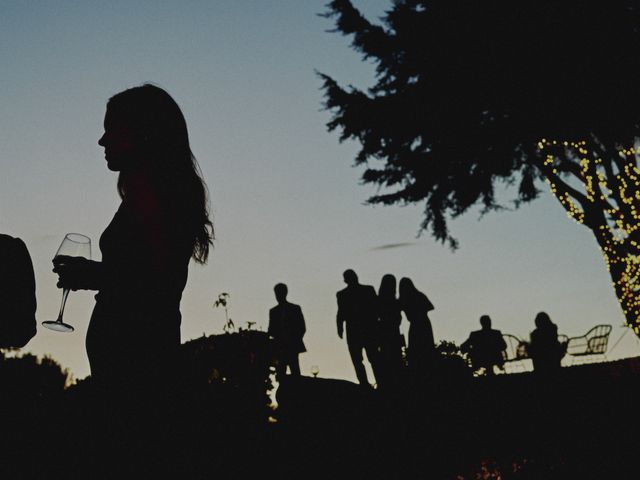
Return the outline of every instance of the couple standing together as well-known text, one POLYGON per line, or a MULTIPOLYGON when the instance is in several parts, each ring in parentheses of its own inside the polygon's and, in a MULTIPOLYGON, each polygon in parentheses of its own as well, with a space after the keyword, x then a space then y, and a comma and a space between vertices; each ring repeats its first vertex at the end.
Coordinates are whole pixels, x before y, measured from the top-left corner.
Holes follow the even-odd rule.
POLYGON ((346 334, 349 351, 359 383, 365 386, 369 385, 362 354, 364 350, 375 374, 377 385, 385 387, 394 382, 401 371, 403 338, 400 332, 401 313, 403 311, 410 325, 407 355, 408 365, 412 372, 421 372, 428 367, 435 352, 434 336, 428 314, 434 307, 425 294, 419 291, 408 277, 402 278, 399 283, 399 296, 396 298, 396 278, 389 274, 384 275, 377 295, 373 286, 360 284, 357 274, 349 268, 342 275, 347 286, 337 293, 338 310, 337 315, 337 329, 339 337, 342 338, 346 327, 346 334))

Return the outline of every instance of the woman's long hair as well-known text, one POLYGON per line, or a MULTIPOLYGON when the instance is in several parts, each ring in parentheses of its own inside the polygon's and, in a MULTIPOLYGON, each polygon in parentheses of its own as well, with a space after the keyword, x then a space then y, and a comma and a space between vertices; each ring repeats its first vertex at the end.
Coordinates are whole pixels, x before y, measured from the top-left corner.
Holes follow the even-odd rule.
POLYGON ((386 274, 382 277, 378 292, 378 296, 380 300, 384 302, 388 302, 396 300, 396 279, 394 275, 390 274, 386 274))
MULTIPOLYGON (((192 258, 199 263, 206 263, 214 235, 208 204, 208 192, 197 162, 190 148, 186 121, 178 105, 166 91, 151 84, 145 84, 122 91, 110 98, 107 104, 107 112, 134 132, 137 138, 138 154, 151 162, 153 179, 158 189, 163 209, 170 213, 173 221, 179 222, 178 227, 192 242, 192 258)), ((118 180, 118 192, 123 199, 127 196, 122 171, 118 180)))
POLYGON ((434 306, 425 294, 416 288, 412 280, 406 277, 400 278, 399 287, 399 299, 401 304, 401 308, 405 311, 415 309, 423 310, 425 313, 434 309, 434 306))
POLYGON ((542 311, 536 315, 534 322, 536 326, 536 327, 544 329, 544 328, 548 328, 554 325, 550 317, 546 312, 542 311))
POLYGON ((406 277, 400 278, 399 287, 399 298, 402 303, 406 304, 410 302, 418 296, 419 292, 413 283, 412 280, 406 277))
POLYGON ((399 334, 398 330, 401 320, 400 304, 396 295, 396 286, 397 284, 395 276, 391 274, 385 274, 381 280, 378 292, 378 313, 381 324, 387 335, 391 335, 391 337, 386 339, 388 341, 393 341, 393 336, 399 334), (393 334, 390 333, 392 328, 393 334))

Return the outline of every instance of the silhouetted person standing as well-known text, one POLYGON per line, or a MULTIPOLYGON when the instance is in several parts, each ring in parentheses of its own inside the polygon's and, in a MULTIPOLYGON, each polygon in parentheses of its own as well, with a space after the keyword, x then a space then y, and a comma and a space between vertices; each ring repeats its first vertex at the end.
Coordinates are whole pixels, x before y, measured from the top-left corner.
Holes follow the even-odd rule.
POLYGON ((104 133, 98 142, 104 149, 108 169, 119 172, 118 190, 123 202, 100 238, 102 263, 77 257, 66 258, 63 265, 54 260, 61 287, 98 290, 95 307, 88 328, 86 344, 93 380, 114 387, 135 388, 156 376, 165 382, 173 380, 167 370, 175 361, 180 343, 180 301, 187 279, 189 260, 206 263, 212 236, 206 197, 206 188, 189 145, 186 122, 179 107, 167 92, 155 86, 148 84, 126 90, 112 97, 108 102, 104 122, 104 133))
POLYGON ((347 287, 337 292, 337 302, 338 306, 337 319, 337 326, 338 336, 342 338, 346 323, 346 331, 348 348, 356 373, 359 383, 364 386, 370 386, 363 360, 363 350, 365 350, 368 359, 372 367, 376 361, 376 348, 374 336, 377 318, 376 307, 377 299, 375 289, 369 285, 363 285, 359 283, 357 274, 353 270, 349 269, 342 274, 347 287))
POLYGON ((285 284, 279 283, 273 288, 278 304, 269 310, 269 320, 268 333, 273 339, 275 354, 277 361, 276 371, 278 375, 285 375, 288 366, 292 376, 300 376, 299 354, 306 351, 303 339, 306 329, 304 317, 300 306, 287 301, 288 288, 285 284))
POLYGON ((400 331, 401 317, 400 303, 396 296, 396 277, 390 274, 386 274, 382 277, 378 292, 378 315, 377 346, 378 350, 376 374, 379 386, 386 387, 396 381, 401 372, 402 366, 402 354, 403 338, 400 331))
POLYGON ((535 323, 536 327, 531 333, 528 348, 528 353, 532 360, 534 371, 543 374, 550 374, 559 371, 561 367, 561 361, 565 351, 565 347, 558 339, 558 332, 557 327, 551 320, 549 316, 546 312, 539 312, 535 318, 535 323))
POLYGON ((119 92, 108 100, 104 121, 104 133, 97 143, 104 148, 107 169, 119 173, 118 190, 122 201, 112 220, 100 237, 101 263, 76 257, 54 260, 55 270, 60 276, 58 287, 97 290, 96 301, 87 331, 86 345, 91 371, 91 380, 104 415, 93 417, 109 432, 135 444, 128 445, 105 439, 120 447, 119 454, 133 456, 140 467, 153 464, 159 468, 173 458, 161 450, 170 448, 171 421, 180 373, 180 302, 187 279, 190 258, 201 264, 206 263, 214 232, 208 211, 206 187, 190 147, 186 122, 178 105, 165 90, 149 84, 119 92), (142 438, 154 440, 149 446, 142 438), (120 422, 122 432, 114 428, 120 422))
POLYGON ((35 292, 35 280, 33 267, 30 255, 24 242, 20 238, 16 238, 0 233, 0 348, 21 347, 25 346, 36 333, 36 323, 35 314, 37 306, 35 292))
POLYGON ((494 365, 502 368, 504 364, 504 358, 503 353, 507 347, 501 332, 492 328, 491 318, 487 315, 482 315, 480 318, 481 330, 473 331, 465 342, 462 343, 461 350, 469 354, 474 369, 484 368, 487 375, 494 375, 494 365))
POLYGON ((408 350, 407 354, 409 367, 414 373, 424 372, 431 364, 435 353, 435 345, 433 332, 428 313, 435 308, 425 294, 417 290, 411 279, 404 277, 399 281, 399 299, 401 307, 410 325, 408 335, 408 350))

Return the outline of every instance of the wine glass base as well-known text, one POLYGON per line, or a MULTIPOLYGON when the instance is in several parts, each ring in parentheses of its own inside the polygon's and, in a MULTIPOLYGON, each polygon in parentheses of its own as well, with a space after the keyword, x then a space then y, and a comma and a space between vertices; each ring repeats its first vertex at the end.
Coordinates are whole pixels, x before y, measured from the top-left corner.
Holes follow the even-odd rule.
POLYGON ((43 326, 51 330, 62 332, 74 332, 74 327, 60 321, 55 321, 49 320, 51 321, 45 321, 41 322, 43 326))

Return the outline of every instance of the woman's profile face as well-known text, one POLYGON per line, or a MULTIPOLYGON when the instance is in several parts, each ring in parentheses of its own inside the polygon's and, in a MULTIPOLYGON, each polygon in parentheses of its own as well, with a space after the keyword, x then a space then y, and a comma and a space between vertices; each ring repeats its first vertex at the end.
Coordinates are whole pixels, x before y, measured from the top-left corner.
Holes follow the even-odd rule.
POLYGON ((98 144, 104 148, 105 156, 109 170, 114 171, 120 171, 125 170, 132 165, 135 160, 135 151, 136 137, 133 131, 130 127, 126 126, 124 122, 120 121, 107 109, 104 121, 104 132, 101 138, 99 139, 98 144))

